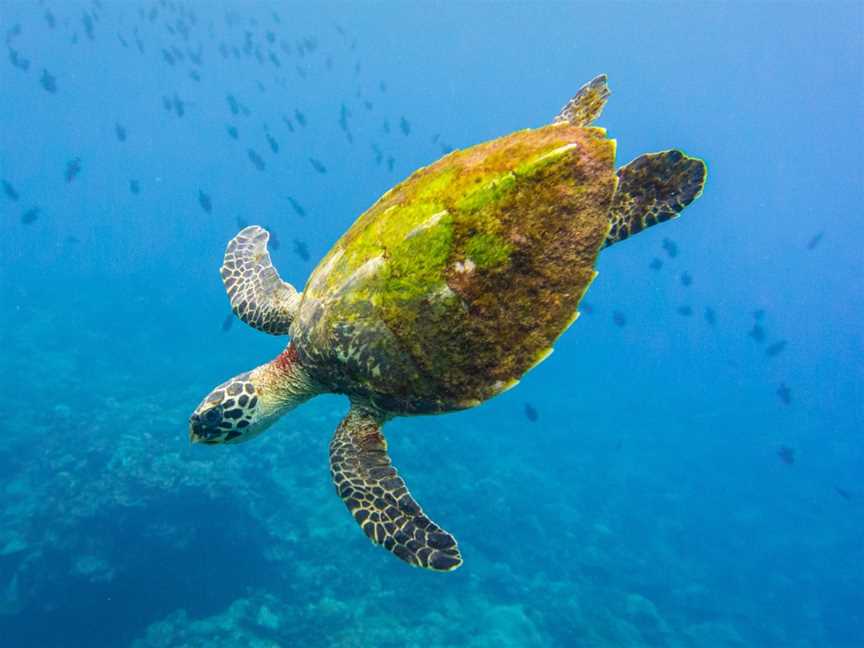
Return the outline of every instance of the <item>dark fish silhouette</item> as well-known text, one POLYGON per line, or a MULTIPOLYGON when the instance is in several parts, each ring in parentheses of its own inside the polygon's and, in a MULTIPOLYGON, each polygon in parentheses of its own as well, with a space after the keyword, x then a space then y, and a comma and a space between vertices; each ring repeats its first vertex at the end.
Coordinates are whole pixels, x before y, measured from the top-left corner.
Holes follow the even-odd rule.
POLYGON ((790 405, 792 400, 791 394, 791 390, 785 383, 781 383, 776 392, 781 401, 786 405, 790 405))
POLYGON ((852 493, 849 491, 840 487, 834 486, 835 492, 847 501, 852 501, 852 493))
POLYGON ((80 239, 75 236, 71 235, 65 238, 65 242, 68 244, 73 245, 80 243, 80 239))
POLYGON ((379 88, 380 92, 385 93, 386 93, 387 89, 387 85, 385 81, 380 81, 379 84, 379 88))
POLYGON ((140 186, 139 181, 135 179, 131 179, 129 183, 129 187, 130 191, 133 195, 138 195, 140 192, 140 186))
POLYGON ((64 175, 67 184, 72 182, 79 174, 82 168, 81 158, 75 158, 67 163, 64 175))
POLYGON ((677 313, 682 316, 689 317, 693 315, 693 310, 691 306, 687 305, 682 305, 677 308, 677 313))
POLYGON ((40 214, 41 210, 39 207, 32 207, 23 213, 21 217, 21 223, 25 225, 31 224, 37 220, 40 214))
POLYGON ((259 171, 264 171, 266 167, 266 164, 262 157, 254 150, 250 148, 247 150, 247 154, 250 161, 259 171))
POLYGON ((768 357, 774 357, 780 354, 784 350, 787 345, 787 340, 780 340, 770 345, 766 348, 765 352, 768 357))
POLYGON ((327 173, 327 169, 323 163, 316 159, 309 157, 309 161, 313 168, 319 173, 323 174, 327 173))
POLYGON ((5 41, 7 44, 11 43, 14 39, 22 33, 22 29, 20 23, 17 23, 11 27, 7 30, 6 35, 5 41))
POLYGON ((167 111, 172 111, 173 109, 173 105, 170 97, 164 96, 162 98, 162 102, 163 108, 167 111))
POLYGON ((207 194, 200 190, 199 189, 198 200, 200 205, 203 210, 208 214, 212 213, 212 204, 211 197, 207 194))
POLYGON ((655 257, 652 260, 649 265, 650 269, 657 271, 661 269, 663 265, 663 261, 659 258, 655 257))
POLYGON ((23 57, 18 51, 13 49, 10 46, 9 51, 9 59, 13 66, 23 71, 28 71, 30 64, 30 60, 23 57))
POLYGON ((231 329, 234 322, 235 317, 233 312, 230 312, 226 317, 222 324, 222 331, 227 332, 231 329))
POLYGON ((121 142, 125 142, 127 138, 127 131, 125 127, 118 123, 115 126, 115 132, 117 139, 121 142))
POLYGON ((270 237, 268 243, 269 247, 274 250, 278 250, 281 246, 281 244, 276 233, 271 226, 263 226, 269 233, 270 237))
POLYGON ((613 311, 613 321, 616 326, 620 327, 624 327, 627 322, 626 316, 619 311, 613 311))
POLYGON ((54 29, 56 22, 55 16, 53 14, 50 10, 46 10, 45 15, 44 13, 44 18, 50 29, 54 29))
POLYGON ((668 238, 664 238, 662 242, 662 246, 665 251, 670 258, 675 258, 678 253, 678 247, 676 243, 672 240, 668 238))
POLYGON ((282 119, 283 123, 288 127, 290 132, 294 132, 295 130, 292 122, 290 118, 283 114, 282 119))
POLYGON ((227 125, 226 128, 227 132, 232 139, 237 140, 239 136, 238 130, 235 126, 231 125, 227 125))
POLYGON ((270 133, 266 133, 266 138, 273 154, 278 154, 280 149, 279 145, 277 141, 270 133))
POLYGON ((524 410, 525 415, 528 420, 532 422, 536 422, 539 417, 538 411, 529 403, 525 403, 524 410))
POLYGON ((230 111, 234 115, 238 115, 240 111, 239 104, 236 99, 232 94, 226 96, 230 111))
POLYGON ((765 332, 763 327, 759 323, 755 323, 751 329, 748 334, 752 338, 758 343, 762 343, 765 339, 765 332))
POLYGON ((380 165, 383 159, 383 153, 377 145, 373 143, 372 148, 375 154, 375 161, 376 165, 380 165))
POLYGON ((295 108, 294 114, 295 118, 299 125, 305 127, 307 122, 306 117, 303 113, 296 109, 295 108))
POLYGON ((94 31, 94 27, 93 20, 89 13, 85 12, 82 17, 82 22, 84 26, 85 32, 89 40, 95 40, 94 31))
POLYGON ((48 92, 52 94, 56 93, 57 89, 56 77, 52 75, 44 68, 42 75, 40 79, 40 83, 44 89, 48 92))
POLYGON ((402 132, 406 136, 410 134, 411 130, 410 124, 406 118, 403 115, 400 119, 400 128, 402 132))
POLYGON ((794 464, 796 457, 796 452, 793 448, 786 446, 781 446, 777 451, 777 455, 781 461, 788 465, 794 464))
POLYGON ((10 200, 15 201, 19 200, 19 194, 13 186, 8 181, 4 179, 2 182, 3 189, 5 194, 10 200))
POLYGON ((714 310, 710 307, 706 307, 704 314, 704 318, 707 323, 713 327, 716 323, 716 314, 714 310))
POLYGON ((163 59, 168 65, 175 66, 175 58, 173 54, 169 51, 163 48, 161 51, 163 59))
POLYGON ((172 101, 173 107, 177 115, 182 118, 185 113, 185 103, 181 100, 177 94, 175 94, 172 101))
POLYGON ((288 196, 288 200, 296 214, 301 217, 306 217, 306 211, 299 202, 292 197, 288 196))
POLYGON ((807 250, 812 250, 816 248, 819 244, 823 238, 824 232, 819 232, 812 237, 809 241, 807 245, 807 250))
POLYGON ((189 74, 190 78, 197 82, 200 82, 201 78, 201 77, 200 73, 196 70, 192 70, 189 74))
POLYGON ((764 309, 758 309, 752 312, 752 314, 753 318, 757 321, 761 321, 764 319, 765 311, 764 309))
POLYGON ((594 307, 591 303, 586 301, 579 302, 579 308, 580 312, 586 314, 590 314, 594 311, 594 307))
POLYGON ((688 287, 692 284, 693 280, 691 275, 685 271, 680 276, 680 281, 683 286, 688 287))
POLYGON ((310 254, 306 243, 298 239, 294 239, 293 243, 294 245, 294 251, 303 261, 308 262, 310 258, 310 254))
POLYGON ((387 157, 386 162, 387 168, 389 172, 393 172, 395 165, 395 159, 392 155, 387 157))

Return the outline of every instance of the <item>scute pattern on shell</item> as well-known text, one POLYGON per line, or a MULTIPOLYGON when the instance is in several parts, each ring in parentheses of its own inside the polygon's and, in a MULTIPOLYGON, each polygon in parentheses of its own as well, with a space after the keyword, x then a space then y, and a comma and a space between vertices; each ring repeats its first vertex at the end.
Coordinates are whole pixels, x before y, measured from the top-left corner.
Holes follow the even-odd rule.
POLYGON ((386 194, 355 222, 318 266, 308 281, 298 316, 295 339, 302 362, 323 383, 338 391, 361 395, 388 411, 410 413, 439 412, 473 406, 509 387, 546 355, 556 339, 575 318, 578 302, 595 275, 594 264, 609 230, 608 213, 617 180, 614 171, 615 144, 600 128, 582 128, 563 123, 513 134, 451 154, 418 171, 386 194))

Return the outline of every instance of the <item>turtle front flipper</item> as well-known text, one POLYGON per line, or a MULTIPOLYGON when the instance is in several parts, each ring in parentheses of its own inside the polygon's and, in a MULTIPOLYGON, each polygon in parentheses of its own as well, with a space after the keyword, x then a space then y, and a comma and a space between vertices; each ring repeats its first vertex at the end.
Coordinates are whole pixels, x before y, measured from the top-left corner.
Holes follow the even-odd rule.
POLYGON ((555 118, 552 123, 566 122, 574 126, 584 127, 588 126, 599 117, 610 95, 605 74, 601 74, 582 86, 574 97, 569 101, 555 118))
POLYGON ((702 194, 707 174, 707 167, 703 160, 687 156, 679 150, 670 150, 656 153, 643 154, 619 169, 617 173, 619 181, 609 214, 610 229, 605 242, 606 247, 618 242, 648 227, 675 217, 687 206, 702 194))
POLYGON ((381 545, 409 564, 439 571, 450 571, 460 567, 462 560, 455 538, 430 520, 410 494, 404 482, 392 465, 381 428, 387 418, 380 411, 355 403, 346 417, 339 425, 330 445, 330 460, 331 474, 338 493, 355 519, 372 542, 381 545))
POLYGON ((282 281, 272 264, 267 248, 270 233, 258 226, 249 226, 240 231, 228 244, 220 273, 234 313, 243 321, 257 330, 277 335, 287 335, 297 312, 302 295, 289 283, 282 281))

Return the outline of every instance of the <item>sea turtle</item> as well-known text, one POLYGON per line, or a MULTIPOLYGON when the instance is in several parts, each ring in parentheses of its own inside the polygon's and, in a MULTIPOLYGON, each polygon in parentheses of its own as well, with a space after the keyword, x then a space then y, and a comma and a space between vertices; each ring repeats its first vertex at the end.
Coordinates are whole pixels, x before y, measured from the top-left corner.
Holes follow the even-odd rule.
POLYGON ((235 443, 251 439, 289 410, 319 393, 348 395, 351 408, 330 442, 330 470, 338 493, 368 537, 412 565, 443 571, 453 570, 463 562, 455 538, 426 516, 391 463, 381 427, 396 416, 442 413, 470 408, 515 386, 520 377, 550 354, 554 341, 577 319, 579 302, 596 275, 594 268, 600 250, 650 226, 674 217, 701 194, 706 176, 705 163, 675 150, 643 155, 615 171, 616 144, 602 128, 592 127, 609 95, 605 74, 584 85, 549 125, 521 131, 447 155, 390 189, 348 229, 313 271, 302 293, 280 278, 267 252, 268 232, 257 226, 244 227, 227 246, 220 273, 235 314, 253 328, 292 339, 278 358, 215 387, 190 418, 190 440, 206 444, 235 443))

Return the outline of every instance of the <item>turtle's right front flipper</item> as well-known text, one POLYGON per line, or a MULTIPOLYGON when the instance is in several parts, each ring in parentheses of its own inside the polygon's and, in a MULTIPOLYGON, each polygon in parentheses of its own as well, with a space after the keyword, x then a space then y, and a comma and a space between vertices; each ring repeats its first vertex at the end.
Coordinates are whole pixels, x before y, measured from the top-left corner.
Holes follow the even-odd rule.
POLYGON ((383 546, 409 564, 439 571, 452 571, 463 563, 455 538, 429 519, 408 491, 404 482, 392 465, 381 429, 384 419, 378 411, 355 404, 338 427, 330 445, 330 460, 331 474, 338 493, 355 519, 372 542, 383 546))
POLYGON ((240 231, 228 244, 220 273, 234 313, 247 324, 261 331, 277 335, 287 335, 298 309, 301 296, 291 284, 282 281, 272 264, 267 248, 270 233, 258 226, 249 226, 240 231))

